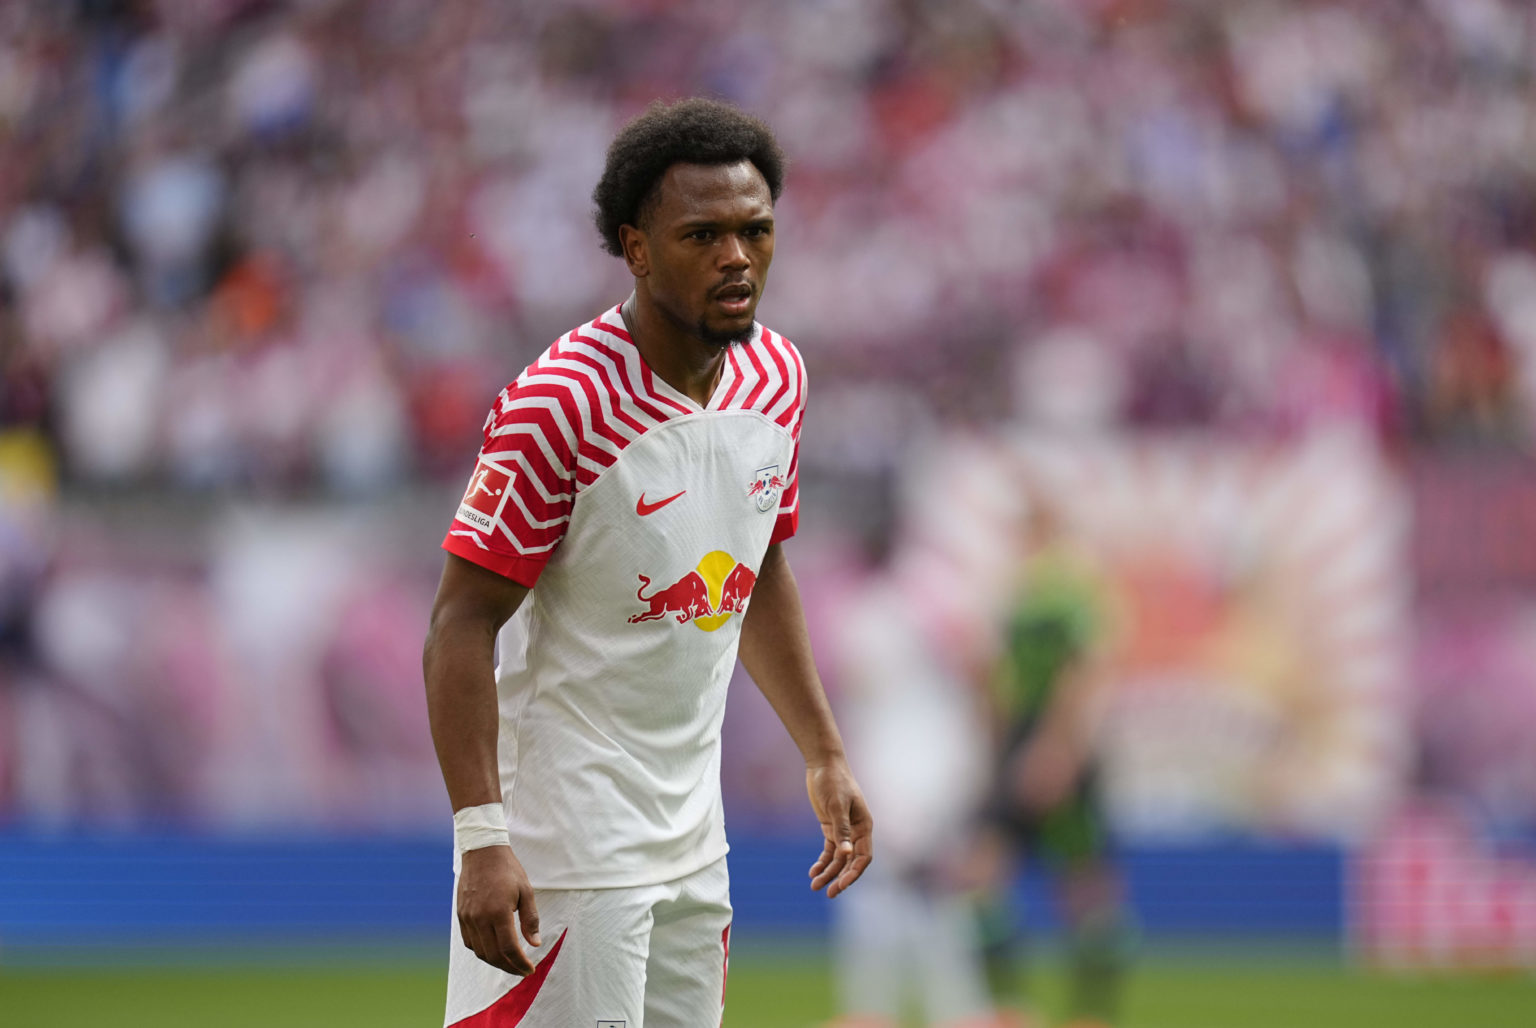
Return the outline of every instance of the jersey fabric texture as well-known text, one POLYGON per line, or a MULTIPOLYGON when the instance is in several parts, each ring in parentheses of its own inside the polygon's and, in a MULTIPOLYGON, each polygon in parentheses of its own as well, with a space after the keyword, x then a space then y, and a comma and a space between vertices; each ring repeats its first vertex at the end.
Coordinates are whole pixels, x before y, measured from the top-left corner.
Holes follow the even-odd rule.
POLYGON ((716 861, 727 852, 719 784, 720 728, 744 613, 767 547, 795 533, 798 518, 797 457, 806 381, 803 363, 790 341, 760 326, 727 353, 720 383, 705 408, 651 374, 615 308, 558 340, 501 393, 487 421, 477 466, 443 546, 450 552, 534 588, 501 638, 497 674, 500 710, 499 758, 502 790, 514 850, 537 889, 582 889, 638 886, 671 881, 716 861))

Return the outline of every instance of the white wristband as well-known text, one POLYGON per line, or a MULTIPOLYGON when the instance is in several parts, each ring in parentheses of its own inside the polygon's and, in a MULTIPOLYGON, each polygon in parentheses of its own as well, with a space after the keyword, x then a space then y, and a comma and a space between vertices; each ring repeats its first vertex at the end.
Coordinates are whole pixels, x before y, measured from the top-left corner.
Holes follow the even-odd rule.
POLYGON ((461 854, 472 850, 501 845, 510 845, 503 804, 497 802, 459 809, 453 816, 456 851, 461 854))

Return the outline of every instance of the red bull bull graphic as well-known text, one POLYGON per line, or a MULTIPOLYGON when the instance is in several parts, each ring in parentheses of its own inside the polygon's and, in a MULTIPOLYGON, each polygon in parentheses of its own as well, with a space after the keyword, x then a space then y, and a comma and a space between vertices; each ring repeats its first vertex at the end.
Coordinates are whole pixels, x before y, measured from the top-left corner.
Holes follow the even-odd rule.
POLYGON ((637 576, 640 582, 636 596, 647 608, 627 619, 630 624, 659 620, 671 616, 679 624, 691 622, 702 631, 714 631, 730 619, 732 614, 744 613, 756 581, 756 573, 724 551, 713 551, 701 559, 697 567, 672 584, 651 589, 653 578, 643 574, 637 576))
POLYGON ((678 623, 709 616, 713 613, 707 584, 699 572, 693 569, 674 584, 658 588, 647 596, 645 591, 653 580, 644 574, 637 575, 642 585, 637 592, 637 598, 648 605, 647 610, 627 618, 630 624, 660 619, 670 614, 674 614, 678 623))
POLYGON ((744 613, 751 592, 755 585, 756 579, 755 573, 744 565, 738 563, 730 571, 723 582, 720 599, 715 608, 717 614, 744 613))

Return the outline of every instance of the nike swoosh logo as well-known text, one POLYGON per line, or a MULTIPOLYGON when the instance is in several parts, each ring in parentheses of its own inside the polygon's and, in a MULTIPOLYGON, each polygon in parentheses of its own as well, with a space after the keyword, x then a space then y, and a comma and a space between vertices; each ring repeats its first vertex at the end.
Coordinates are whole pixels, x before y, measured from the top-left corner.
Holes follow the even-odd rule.
POLYGON ((647 504, 643 492, 636 503, 636 513, 640 516, 645 516, 651 514, 684 495, 687 490, 683 490, 672 496, 647 504))

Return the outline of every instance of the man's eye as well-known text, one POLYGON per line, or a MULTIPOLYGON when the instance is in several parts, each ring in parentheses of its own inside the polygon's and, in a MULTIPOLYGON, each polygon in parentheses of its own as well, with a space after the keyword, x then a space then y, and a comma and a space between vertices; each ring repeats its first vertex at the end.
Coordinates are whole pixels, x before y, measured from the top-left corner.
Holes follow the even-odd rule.
POLYGON ((693 232, 689 233, 688 238, 700 240, 706 240, 712 237, 712 231, 705 229, 700 229, 693 232))

